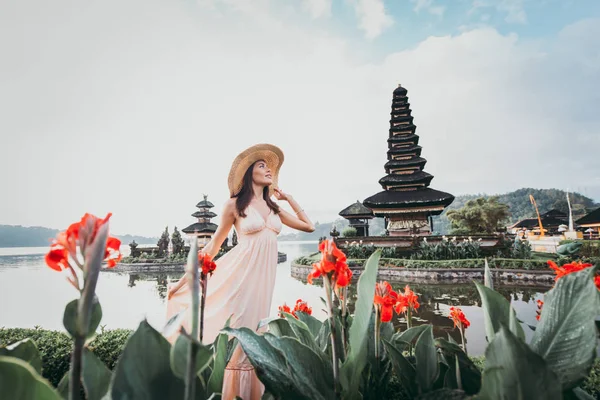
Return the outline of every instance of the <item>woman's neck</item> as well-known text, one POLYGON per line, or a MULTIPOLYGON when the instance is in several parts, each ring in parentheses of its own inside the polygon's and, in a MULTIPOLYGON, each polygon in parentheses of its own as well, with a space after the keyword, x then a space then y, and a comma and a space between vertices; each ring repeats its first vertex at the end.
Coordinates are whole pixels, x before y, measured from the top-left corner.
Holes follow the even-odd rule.
POLYGON ((261 186, 254 184, 253 185, 253 193, 252 200, 255 201, 260 201, 264 200, 263 198, 263 194, 264 188, 261 186))

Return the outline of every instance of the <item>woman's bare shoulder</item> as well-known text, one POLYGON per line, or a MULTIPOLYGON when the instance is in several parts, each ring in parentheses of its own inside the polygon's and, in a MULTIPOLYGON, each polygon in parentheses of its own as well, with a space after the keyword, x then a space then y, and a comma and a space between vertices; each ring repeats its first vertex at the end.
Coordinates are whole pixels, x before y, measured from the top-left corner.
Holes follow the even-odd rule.
POLYGON ((236 203, 236 199, 234 198, 229 198, 225 203, 223 209, 223 213, 228 214, 235 217, 237 214, 236 203))

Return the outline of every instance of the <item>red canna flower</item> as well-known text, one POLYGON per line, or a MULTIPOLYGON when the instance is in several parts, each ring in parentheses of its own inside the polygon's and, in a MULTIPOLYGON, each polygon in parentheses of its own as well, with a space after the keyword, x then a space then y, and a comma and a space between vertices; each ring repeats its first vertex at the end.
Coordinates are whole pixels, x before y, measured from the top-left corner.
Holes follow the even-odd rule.
MULTIPOLYGON (((555 271, 556 276, 555 281, 557 281, 562 277, 571 273, 580 271, 593 266, 592 264, 588 263, 582 263, 574 262, 564 265, 560 267, 553 261, 549 260, 548 263, 549 267, 555 271)), ((600 275, 596 275, 594 279, 595 284, 600 291, 600 275)))
POLYGON ((288 306, 284 303, 283 305, 278 307, 279 311, 279 315, 281 318, 285 318, 284 317, 283 313, 291 313, 290 307, 288 306))
POLYGON ((449 318, 453 320, 454 324, 454 327, 459 327, 460 330, 465 329, 469 327, 470 323, 466 317, 461 309, 457 307, 450 307, 450 313, 449 318))
POLYGON ((45 257, 45 261, 48 266, 52 269, 58 271, 62 271, 68 267, 68 262, 69 252, 65 247, 61 246, 56 243, 53 243, 49 252, 45 257))
POLYGON ((383 281, 376 284, 374 300, 374 306, 378 309, 378 313, 380 317, 381 322, 388 322, 392 320, 393 314, 393 308, 396 304, 398 300, 398 295, 392 288, 390 284, 386 281, 383 281))
MULTIPOLYGON (((297 319, 296 312, 298 312, 298 311, 306 313, 306 314, 311 315, 312 313, 312 308, 308 306, 307 302, 300 299, 298 299, 294 308, 292 312, 292 316, 293 314, 297 319)), ((289 311, 289 306, 288 309, 289 311)))
POLYGON ((538 300, 536 301, 537 305, 536 316, 536 320, 540 320, 541 313, 544 302, 540 300, 538 300))
POLYGON ((337 247, 333 241, 325 239, 319 245, 319 250, 322 254, 321 260, 317 263, 313 264, 313 269, 307 278, 307 283, 312 284, 312 279, 332 274, 332 276, 335 287, 342 287, 346 286, 350 283, 352 276, 352 271, 348 268, 346 255, 337 247))
POLYGON ((398 295, 398 301, 395 307, 397 314, 406 313, 409 308, 416 311, 420 305, 418 301, 418 296, 410 289, 409 285, 406 285, 404 293, 398 295))
POLYGON ((205 276, 212 275, 214 271, 216 268, 216 263, 212 261, 212 259, 209 254, 199 253, 199 260, 201 264, 202 270, 202 274, 205 276))

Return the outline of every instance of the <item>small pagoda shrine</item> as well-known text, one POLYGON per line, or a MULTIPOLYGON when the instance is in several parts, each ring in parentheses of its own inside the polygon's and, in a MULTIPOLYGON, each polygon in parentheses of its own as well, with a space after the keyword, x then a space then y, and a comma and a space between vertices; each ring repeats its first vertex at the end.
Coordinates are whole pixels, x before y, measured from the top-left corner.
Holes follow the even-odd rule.
POLYGON ((351 205, 340 211, 339 216, 343 217, 349 221, 349 226, 355 228, 357 232, 357 236, 369 236, 369 221, 374 217, 372 210, 364 206, 359 200, 351 205))
POLYGON ((201 248, 205 246, 210 240, 218 227, 217 225, 211 222, 211 219, 218 215, 209 210, 215 206, 211 202, 207 200, 207 195, 203 195, 204 199, 195 206, 200 209, 191 215, 199 220, 197 222, 183 229, 182 231, 192 238, 196 238, 198 242, 198 247, 201 248))
POLYGON ((393 93, 388 143, 387 162, 384 167, 387 175, 378 181, 384 190, 364 200, 363 204, 372 210, 375 217, 385 217, 387 233, 391 236, 430 235, 433 229, 431 217, 442 213, 445 208, 453 202, 454 195, 428 188, 433 176, 422 170, 427 162, 421 155, 422 148, 418 145, 419 136, 415 134, 416 128, 414 124, 406 89, 399 85, 393 93))

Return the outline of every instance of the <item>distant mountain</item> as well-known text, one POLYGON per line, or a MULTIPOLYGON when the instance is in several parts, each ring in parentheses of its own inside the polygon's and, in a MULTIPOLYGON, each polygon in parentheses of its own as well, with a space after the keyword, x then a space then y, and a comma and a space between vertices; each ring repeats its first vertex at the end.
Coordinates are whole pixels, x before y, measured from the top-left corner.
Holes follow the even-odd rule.
MULTIPOLYGON (((0 225, 0 247, 41 247, 49 245, 52 238, 56 236, 59 230, 42 227, 25 227, 18 225, 0 225)), ((156 244, 159 238, 151 238, 140 236, 135 236, 127 234, 128 235, 114 235, 121 240, 123 244, 129 244, 134 240, 139 244, 156 244)))

